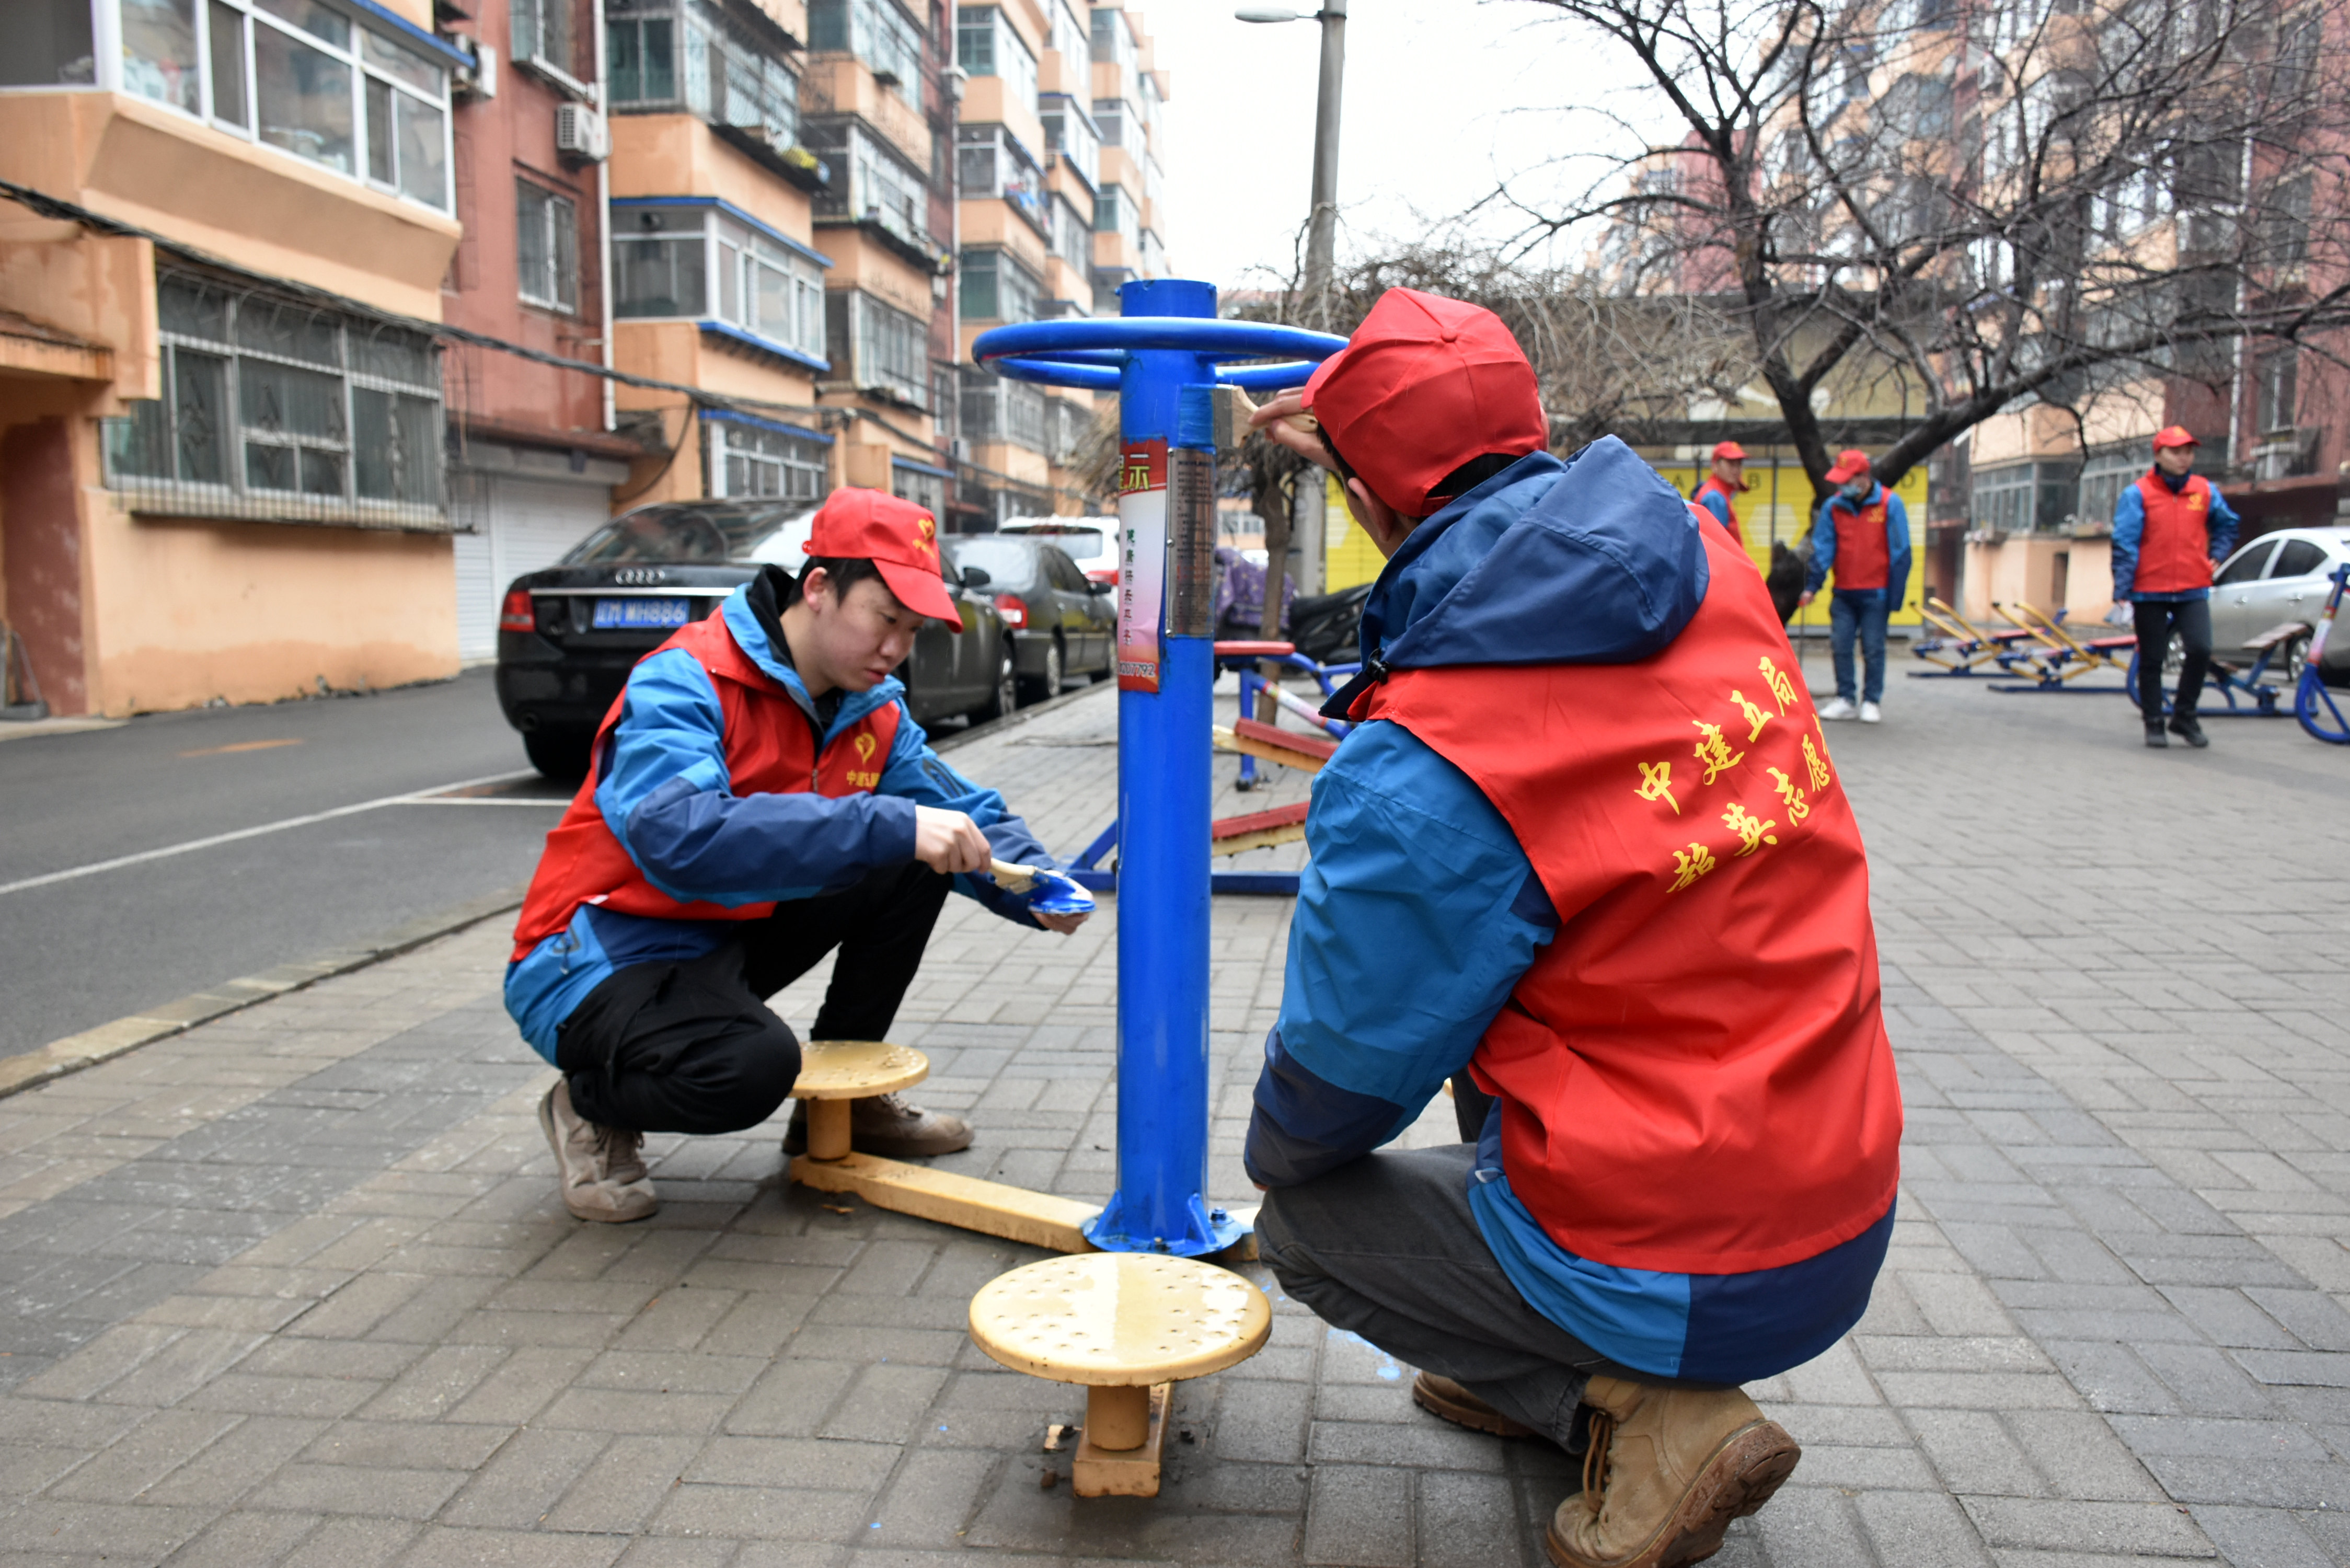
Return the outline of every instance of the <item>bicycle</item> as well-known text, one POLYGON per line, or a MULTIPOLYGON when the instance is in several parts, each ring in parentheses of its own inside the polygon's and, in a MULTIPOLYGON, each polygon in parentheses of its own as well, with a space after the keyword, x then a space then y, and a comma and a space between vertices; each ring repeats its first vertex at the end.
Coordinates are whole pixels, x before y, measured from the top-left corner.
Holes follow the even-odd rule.
POLYGON ((2350 744, 2350 722, 2322 677, 2321 667, 2329 636, 2350 577, 2350 563, 2331 573, 2332 587, 2321 618, 2309 642, 2295 693, 2294 715, 2304 730, 2314 738, 2329 743, 2350 744))

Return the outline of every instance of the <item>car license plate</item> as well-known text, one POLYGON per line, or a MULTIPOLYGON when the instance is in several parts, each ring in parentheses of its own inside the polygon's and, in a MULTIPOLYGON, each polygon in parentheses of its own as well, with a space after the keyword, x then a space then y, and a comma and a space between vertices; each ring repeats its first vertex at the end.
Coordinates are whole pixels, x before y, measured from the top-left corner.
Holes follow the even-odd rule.
POLYGON ((685 625, 691 618, 689 600, 676 597, 629 597, 597 599, 592 618, 592 629, 672 628, 685 625))

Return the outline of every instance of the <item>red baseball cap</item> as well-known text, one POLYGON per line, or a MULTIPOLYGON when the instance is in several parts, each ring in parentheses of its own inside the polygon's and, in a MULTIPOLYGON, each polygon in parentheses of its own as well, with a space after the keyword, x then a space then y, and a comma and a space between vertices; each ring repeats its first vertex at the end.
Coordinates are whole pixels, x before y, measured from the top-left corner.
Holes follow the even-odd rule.
POLYGON ((920 615, 942 620, 960 632, 963 621, 942 576, 935 519, 930 511, 911 502, 873 489, 844 488, 834 491, 815 515, 805 552, 814 557, 872 559, 886 586, 901 603, 920 615))
POLYGON ((2199 441, 2183 426, 2174 425, 2163 429, 2154 436, 2152 443, 2154 449, 2158 451, 2171 448, 2200 446, 2199 441))
POLYGON ((1721 461, 1744 461, 1749 455, 1736 441, 1725 441, 1714 446, 1711 454, 1712 459, 1721 461))
POLYGON ((1835 466, 1828 471, 1825 476, 1826 483, 1840 485, 1870 471, 1869 454, 1858 449, 1847 449, 1839 453, 1835 466))
POLYGON ((1321 364, 1305 385, 1303 405, 1333 431, 1344 458, 1380 499, 1413 517, 1431 512, 1430 490, 1471 459, 1489 453, 1523 455, 1544 449, 1549 434, 1534 370, 1506 326, 1490 310, 1461 301, 1400 287, 1386 291, 1342 350, 1321 364))

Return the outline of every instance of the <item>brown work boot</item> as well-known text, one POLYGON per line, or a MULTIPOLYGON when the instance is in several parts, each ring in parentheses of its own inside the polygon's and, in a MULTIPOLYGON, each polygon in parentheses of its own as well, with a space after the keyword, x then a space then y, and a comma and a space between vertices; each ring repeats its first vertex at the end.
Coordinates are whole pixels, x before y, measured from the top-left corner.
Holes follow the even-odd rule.
POLYGON ((1507 1438, 1536 1436, 1534 1429, 1501 1413, 1453 1379, 1421 1370, 1412 1384, 1413 1403, 1451 1423, 1507 1438))
POLYGON ((584 1220, 618 1223, 643 1219, 655 1212, 660 1204, 641 1158, 642 1133, 598 1126, 579 1116, 571 1103, 567 1080, 559 1079, 540 1104, 538 1121, 556 1156, 562 1195, 570 1213, 584 1220))
POLYGON ((1602 1376, 1593 1378, 1583 1400, 1595 1410, 1582 1492, 1559 1505, 1545 1536, 1548 1553, 1558 1568, 1672 1568, 1714 1555, 1729 1522, 1760 1509, 1795 1469, 1801 1449, 1785 1429, 1771 1420, 1740 1390, 1697 1393, 1602 1376))
MULTIPOLYGON (((851 1103, 851 1147, 854 1152, 892 1158, 920 1158, 951 1153, 969 1147, 974 1138, 969 1125, 961 1118, 916 1107, 895 1093, 858 1098, 851 1103)), ((785 1155, 795 1156, 806 1151, 806 1102, 796 1102, 782 1144, 785 1155)))

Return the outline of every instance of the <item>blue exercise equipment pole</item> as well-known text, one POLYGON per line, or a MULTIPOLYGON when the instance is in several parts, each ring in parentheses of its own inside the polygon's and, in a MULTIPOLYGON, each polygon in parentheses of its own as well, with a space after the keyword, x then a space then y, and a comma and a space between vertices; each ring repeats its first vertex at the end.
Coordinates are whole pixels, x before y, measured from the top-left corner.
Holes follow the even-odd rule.
POLYGON ((1207 1202, 1210 885, 1215 504, 1213 389, 1219 383, 1263 392, 1296 387, 1346 339, 1270 324, 1217 320, 1215 287, 1190 280, 1142 280, 1120 286, 1121 317, 1036 322, 994 328, 977 338, 973 357, 1004 377, 1118 394, 1123 456, 1120 477, 1118 1117, 1118 1190, 1084 1232, 1100 1249, 1204 1255, 1239 1241, 1244 1227, 1207 1202))

